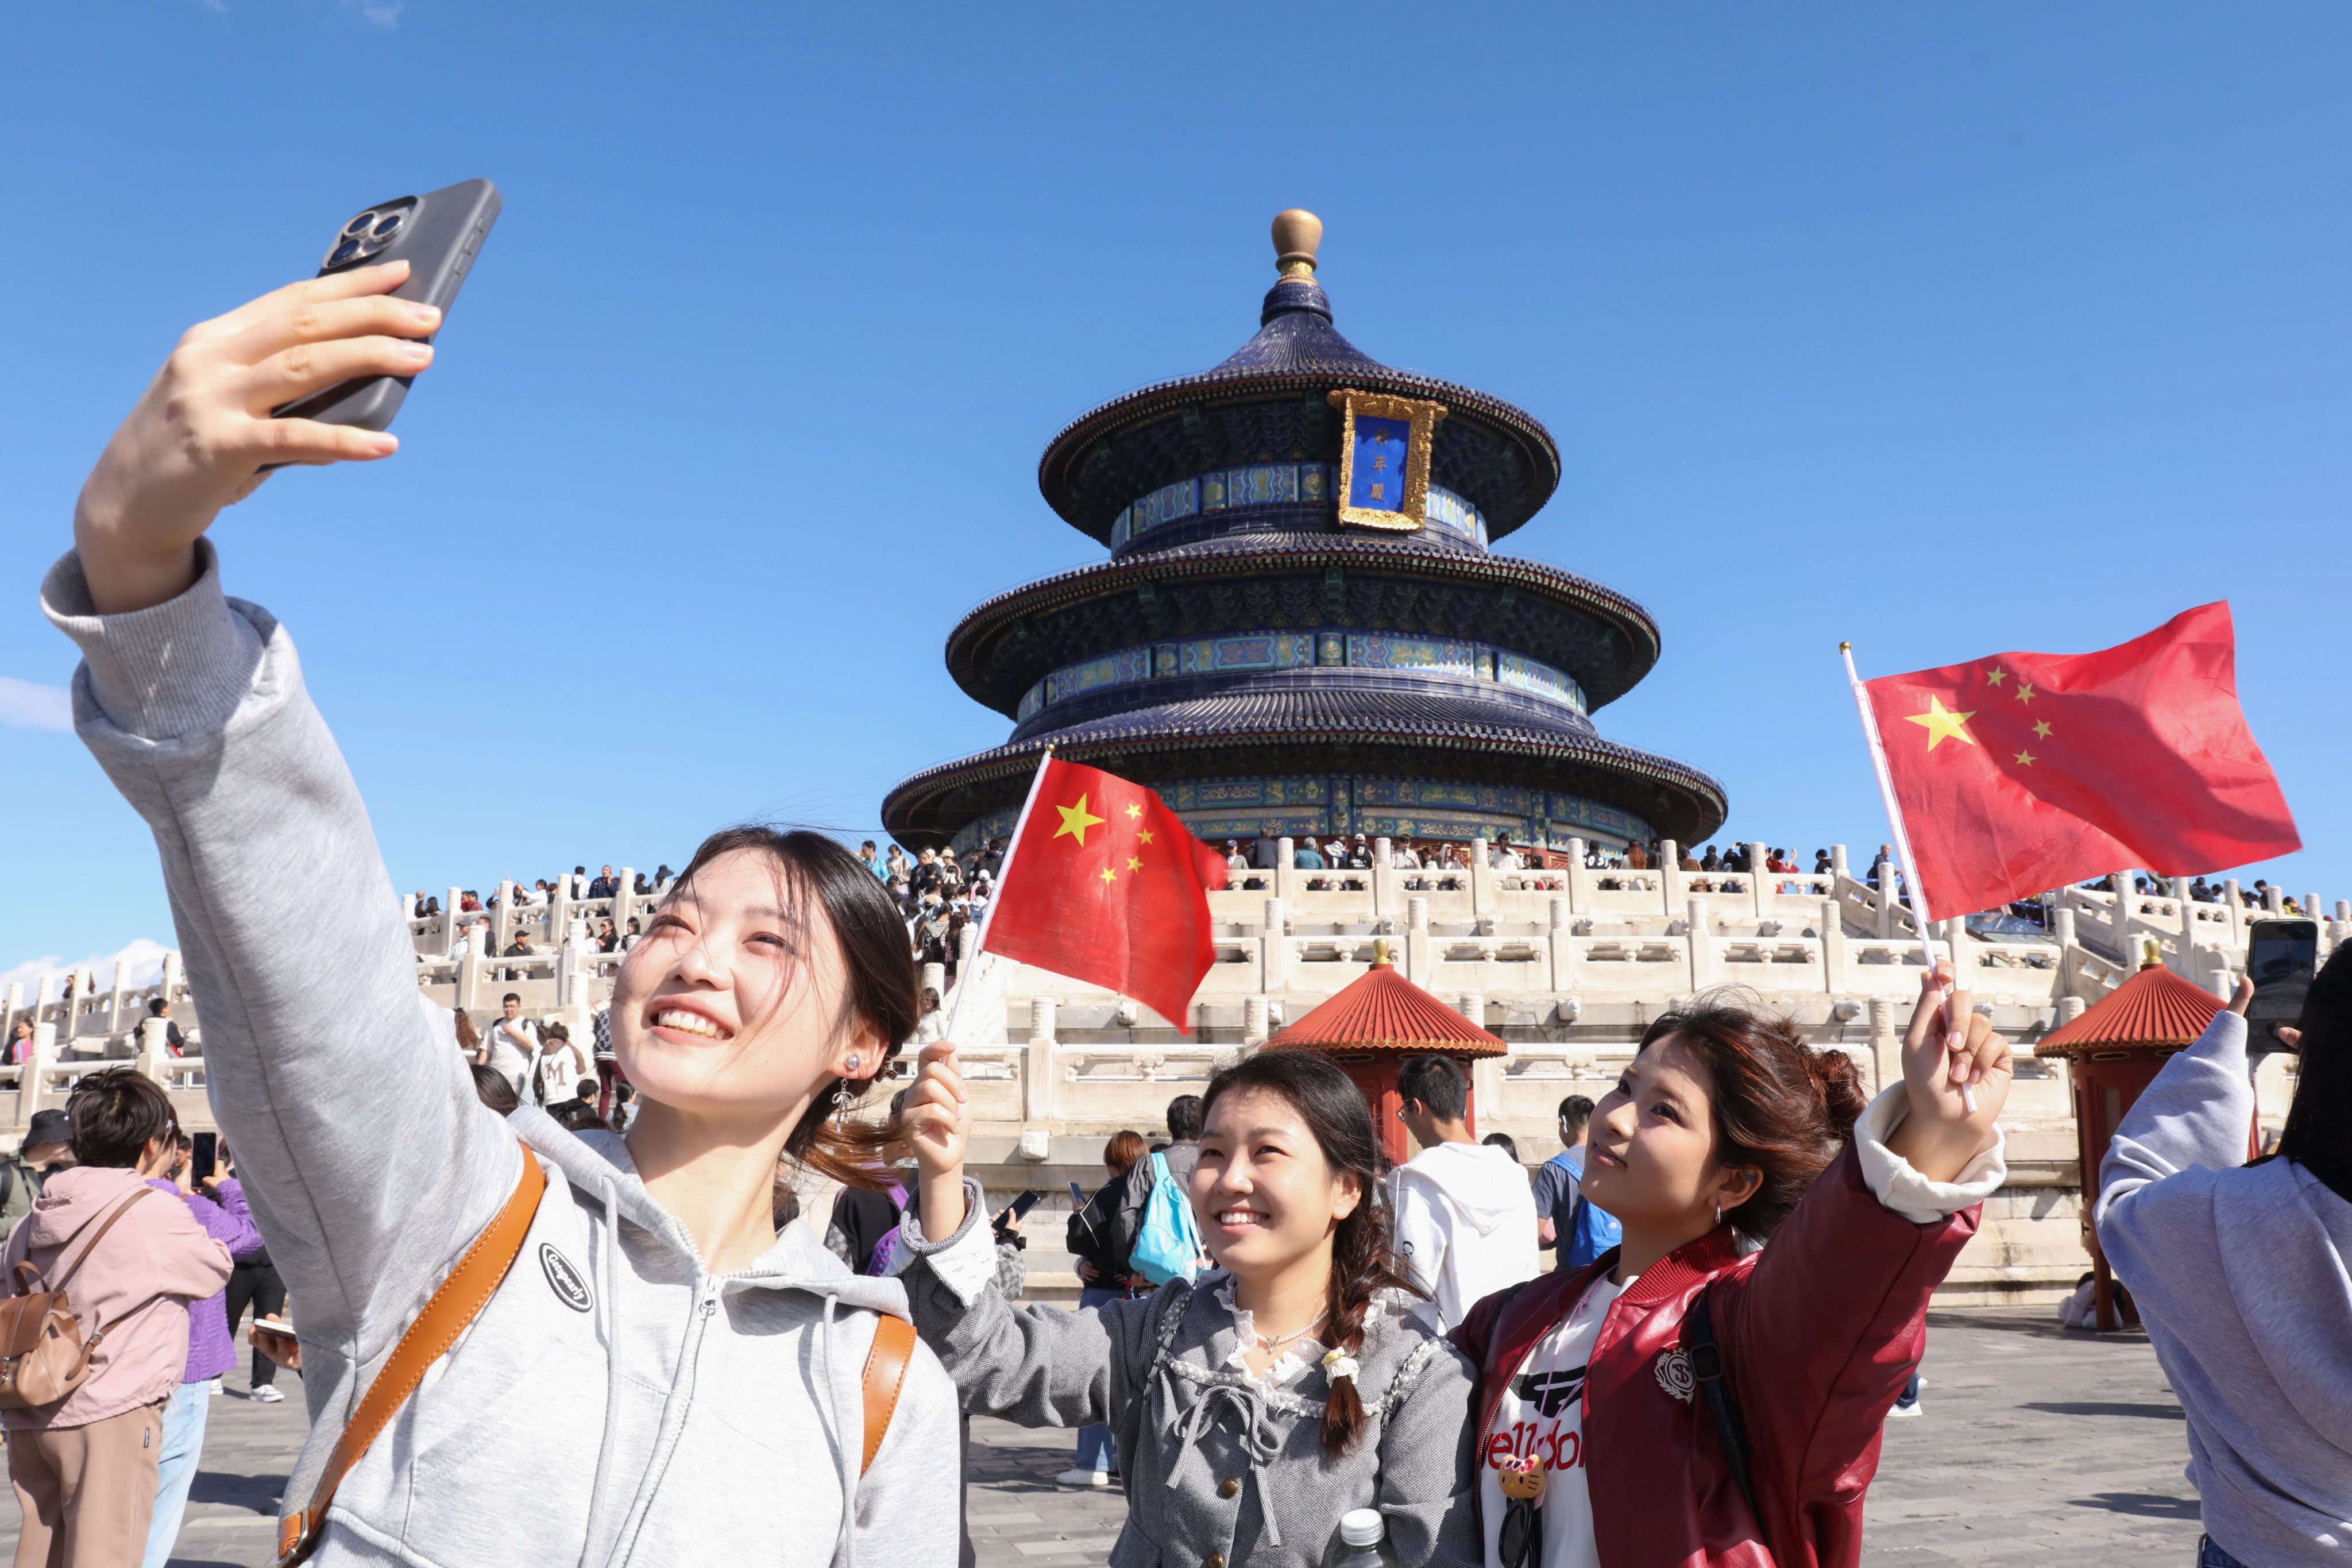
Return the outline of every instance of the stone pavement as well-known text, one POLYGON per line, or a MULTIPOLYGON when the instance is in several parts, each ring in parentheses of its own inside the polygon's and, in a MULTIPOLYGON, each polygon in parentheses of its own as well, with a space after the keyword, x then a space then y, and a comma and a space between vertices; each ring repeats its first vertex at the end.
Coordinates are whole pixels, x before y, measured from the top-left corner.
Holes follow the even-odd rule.
MULTIPOLYGON (((2089 1336, 2058 1330, 2053 1310, 1964 1309, 1932 1312, 1923 1415, 1889 1423, 1881 1469, 1869 1500, 1864 1560, 1868 1568, 2039 1565, 2058 1562, 2188 1566, 2199 1534, 2197 1502, 2181 1474, 2187 1452, 2183 1418, 2143 1335, 2089 1336)), ((1068 1465, 1076 1439, 1070 1431, 1029 1430, 985 1417, 973 1423, 967 1501, 980 1568, 1049 1567, 1104 1561, 1125 1516, 1120 1495, 1056 1489, 1051 1477, 1068 1465)), ((174 1563, 192 1568, 260 1568, 268 1563, 278 1484, 303 1435, 298 1377, 282 1374, 289 1401, 271 1407, 226 1396, 213 1402, 205 1452, 174 1563)), ((0 1552, 14 1551, 15 1512, 0 1503, 0 1552)))

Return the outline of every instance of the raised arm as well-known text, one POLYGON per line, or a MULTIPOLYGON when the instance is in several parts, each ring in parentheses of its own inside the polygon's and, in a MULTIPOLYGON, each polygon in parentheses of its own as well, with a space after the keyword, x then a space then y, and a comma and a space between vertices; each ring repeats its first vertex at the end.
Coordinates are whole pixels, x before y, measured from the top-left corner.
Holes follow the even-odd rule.
POLYGON ((2224 1172, 2244 1164, 2255 1110, 2244 1015, 2254 988, 2242 980, 2229 1006, 2215 1016, 2195 1044, 2168 1058, 2118 1125, 2101 1167, 2095 1221, 2102 1251, 2145 1311, 2164 1312, 2173 1298, 2169 1288, 2179 1277, 2183 1228, 2171 1219, 2200 1205, 2210 1213, 2210 1192, 2198 1182, 2171 1180, 2194 1171, 2224 1172))
POLYGON ((1745 1276, 1726 1276, 1709 1296, 1760 1471, 1780 1475, 1775 1494, 1800 1509, 1823 1499, 1841 1500, 1867 1482, 1852 1467, 1921 1354, 1927 1302, 1976 1229, 1977 1205, 2006 1179, 1998 1127, 2011 1079, 2011 1050, 1940 965, 1924 983, 1904 1047, 1905 1081, 1882 1092, 1858 1120, 1850 1145, 1820 1176, 1745 1276))
POLYGON ((433 330, 438 312, 385 297, 406 275, 401 265, 296 284, 189 331, 107 447, 79 498, 74 552, 57 563, 43 587, 44 608, 85 655, 72 687, 77 728, 108 774, 153 830, 191 983, 203 1012, 211 1095, 274 1259, 302 1307, 306 1338, 366 1362, 379 1352, 511 1189, 519 1157, 513 1139, 475 1100, 463 1064, 437 1042, 415 981, 412 942, 350 773, 306 692, 291 638, 264 609, 224 596, 218 558, 203 535, 223 506, 252 492, 273 465, 383 457, 397 445, 389 436, 268 416, 271 408, 353 376, 416 373, 431 352, 405 339, 433 330))

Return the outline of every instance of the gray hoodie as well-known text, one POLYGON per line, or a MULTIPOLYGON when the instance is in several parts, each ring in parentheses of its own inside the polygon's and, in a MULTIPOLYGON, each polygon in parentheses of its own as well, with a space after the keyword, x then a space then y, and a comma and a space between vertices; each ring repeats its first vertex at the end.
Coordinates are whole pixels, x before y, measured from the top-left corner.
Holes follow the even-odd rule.
POLYGON ((2192 1047, 2170 1058, 2119 1125, 2102 1169, 2096 1223, 2102 1250, 2132 1295, 2188 1419, 2189 1478, 2199 1491, 2206 1532, 2229 1553, 2248 1563, 2347 1563, 2352 1555, 2352 1207, 2296 1163, 2280 1158, 2245 1165, 2248 1131, 2254 1111, 2242 1017, 2224 1010, 2192 1047))
POLYGON ((44 607, 86 656, 72 685, 78 731, 156 837, 189 977, 205 1013, 208 1091, 298 1318, 312 1433, 284 1495, 301 1505, 361 1395, 431 1291, 514 1190, 525 1147, 551 1176, 529 1237, 503 1286, 341 1485, 316 1562, 447 1568, 740 1563, 943 1568, 958 1555, 957 1510, 938 1507, 940 1478, 957 1473, 958 1422, 952 1385, 928 1352, 911 1367, 891 1430, 861 1483, 861 1372, 879 1313, 907 1315, 898 1281, 854 1278, 797 1222, 751 1268, 714 1277, 683 1226, 647 1194, 619 1137, 571 1135, 532 1107, 502 1120, 483 1107, 416 986, 412 945, 352 780, 303 685, 291 639, 263 609, 222 596, 216 556, 205 543, 199 583, 175 600, 130 616, 93 616, 76 558, 61 560, 43 585, 44 607))

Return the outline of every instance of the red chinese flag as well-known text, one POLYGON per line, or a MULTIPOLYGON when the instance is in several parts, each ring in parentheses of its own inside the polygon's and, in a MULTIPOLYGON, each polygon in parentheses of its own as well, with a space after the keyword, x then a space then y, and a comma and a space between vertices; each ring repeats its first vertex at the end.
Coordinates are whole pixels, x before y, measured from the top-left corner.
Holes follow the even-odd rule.
POLYGON ((1046 762, 1025 826, 1010 853, 1002 887, 989 913, 985 950, 1134 997, 1188 1035, 1190 1002, 1215 957, 1206 890, 1227 885, 1223 858, 1196 839, 1154 791, 1097 769, 1054 759, 1046 762))
POLYGON ((2107 650, 2075 656, 2017 653, 1865 682, 1930 914, 1938 918, 1998 907, 2012 900, 2126 868, 2146 868, 2165 876, 2200 874, 2293 851, 2302 845, 2276 778, 2248 729, 2235 692, 2233 626, 2226 601, 2189 609, 2151 633, 2107 650))

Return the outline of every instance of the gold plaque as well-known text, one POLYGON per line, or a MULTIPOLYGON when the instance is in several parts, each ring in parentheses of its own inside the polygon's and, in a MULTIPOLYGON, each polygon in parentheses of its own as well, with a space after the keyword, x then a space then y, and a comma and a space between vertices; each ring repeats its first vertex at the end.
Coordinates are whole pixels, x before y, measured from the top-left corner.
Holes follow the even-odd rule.
POLYGON ((1328 394, 1328 404, 1344 411, 1344 424, 1339 481, 1339 519, 1342 522, 1395 531, 1415 531, 1424 525, 1433 428, 1448 411, 1439 404, 1344 388, 1328 394))

